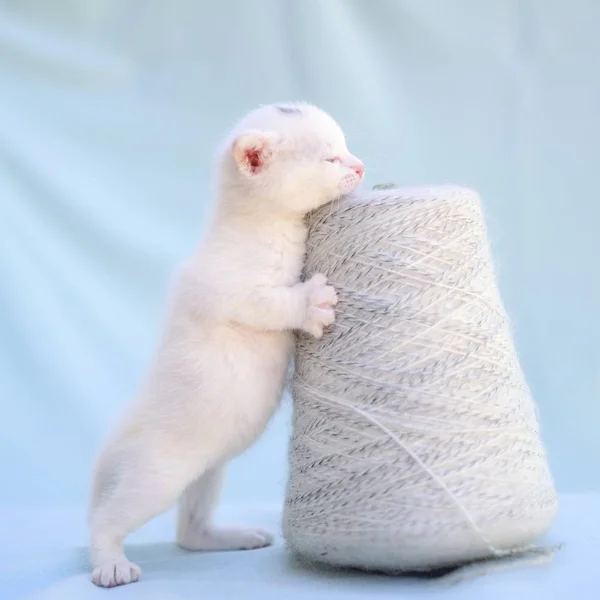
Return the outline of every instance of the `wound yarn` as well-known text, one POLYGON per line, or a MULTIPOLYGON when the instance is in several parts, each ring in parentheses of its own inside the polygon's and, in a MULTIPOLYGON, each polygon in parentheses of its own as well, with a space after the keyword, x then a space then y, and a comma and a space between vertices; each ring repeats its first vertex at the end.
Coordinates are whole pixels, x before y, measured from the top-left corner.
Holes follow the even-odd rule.
POLYGON ((557 510, 557 497, 539 432, 536 409, 518 361, 507 316, 497 286, 480 199, 475 192, 455 185, 383 190, 360 193, 321 209, 311 216, 304 274, 324 273, 339 295, 335 324, 320 341, 300 333, 292 382, 293 425, 283 526, 285 539, 291 550, 309 560, 333 565, 394 572, 427 570, 485 559, 500 559, 531 550, 533 541, 549 529, 557 510))

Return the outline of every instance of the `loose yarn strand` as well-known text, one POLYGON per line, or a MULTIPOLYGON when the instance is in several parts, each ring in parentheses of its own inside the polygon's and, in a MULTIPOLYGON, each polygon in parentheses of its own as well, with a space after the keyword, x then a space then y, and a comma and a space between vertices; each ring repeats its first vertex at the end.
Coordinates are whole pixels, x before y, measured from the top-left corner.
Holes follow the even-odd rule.
POLYGON ((428 467, 408 445, 404 443, 392 432, 379 421, 371 415, 355 406, 336 398, 322 394, 316 394, 322 399, 338 405, 350 411, 354 411, 383 431, 390 439, 404 450, 435 482, 448 496, 456 506, 472 529, 480 538, 485 544, 494 556, 501 556, 506 554, 495 548, 489 541, 473 519, 468 511, 452 492, 445 483, 442 478, 438 477, 432 469, 428 467))

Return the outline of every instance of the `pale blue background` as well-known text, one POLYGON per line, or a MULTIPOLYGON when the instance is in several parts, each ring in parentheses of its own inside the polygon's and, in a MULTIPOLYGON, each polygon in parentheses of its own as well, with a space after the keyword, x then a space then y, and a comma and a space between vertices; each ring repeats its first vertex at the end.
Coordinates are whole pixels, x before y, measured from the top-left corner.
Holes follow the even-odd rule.
MULTIPOLYGON (((158 335, 164 296, 172 269, 201 235, 209 201, 209 175, 214 145, 237 117, 260 103, 301 98, 326 107, 346 129, 350 148, 367 163, 368 184, 391 181, 403 184, 452 182, 476 187, 484 199, 495 249, 502 292, 514 322, 518 348, 539 408, 552 466, 561 492, 600 489, 600 276, 600 202, 597 191, 600 160, 600 3, 595 0, 370 0, 275 0, 206 2, 190 0, 2 0, 0 12, 0 505, 81 505, 85 500, 92 458, 108 428, 140 381, 158 335)), ((279 503, 285 478, 288 410, 284 408, 260 443, 231 468, 225 503, 279 503)))
MULTIPOLYGON (((91 600, 102 597, 154 600, 309 598, 446 598, 598 598, 597 561, 600 533, 600 490, 600 272, 600 201, 597 194, 600 157, 600 2, 593 0, 0 0, 0 595, 3 600, 91 600), (328 109, 346 129, 350 148, 367 163, 367 186, 380 182, 465 184, 477 188, 485 202, 503 296, 513 320, 518 349, 536 400, 563 507, 549 541, 567 543, 551 567, 492 576, 447 591, 383 577, 317 573, 292 564, 281 543, 262 551, 192 556, 174 549, 172 513, 157 519, 127 540, 147 544, 129 549, 145 570, 142 582, 105 593, 89 583, 84 508, 92 459, 103 437, 139 383, 157 340, 170 272, 202 234, 210 204, 210 169, 214 145, 237 118, 260 103, 304 98, 328 109)), ((277 529, 285 479, 289 415, 289 400, 259 444, 232 465, 221 517, 277 529)))

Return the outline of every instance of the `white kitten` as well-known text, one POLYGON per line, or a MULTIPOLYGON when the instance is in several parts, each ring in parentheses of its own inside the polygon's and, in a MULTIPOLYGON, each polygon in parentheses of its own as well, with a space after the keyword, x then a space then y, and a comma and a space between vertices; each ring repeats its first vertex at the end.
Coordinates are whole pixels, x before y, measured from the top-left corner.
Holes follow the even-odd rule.
POLYGON ((189 550, 232 550, 258 548, 273 543, 271 534, 257 529, 217 528, 211 523, 211 514, 218 498, 224 465, 255 442, 278 406, 294 341, 292 330, 299 328, 318 338, 334 320, 335 292, 322 274, 300 283, 306 230, 304 217, 308 212, 356 188, 363 175, 363 164, 347 150, 343 132, 330 116, 311 105, 265 106, 249 114, 236 127, 219 155, 217 210, 210 231, 179 273, 172 306, 156 359, 143 388, 97 462, 90 505, 92 580, 96 585, 109 587, 139 580, 141 569, 124 557, 123 540, 126 535, 180 500, 176 543, 189 550))

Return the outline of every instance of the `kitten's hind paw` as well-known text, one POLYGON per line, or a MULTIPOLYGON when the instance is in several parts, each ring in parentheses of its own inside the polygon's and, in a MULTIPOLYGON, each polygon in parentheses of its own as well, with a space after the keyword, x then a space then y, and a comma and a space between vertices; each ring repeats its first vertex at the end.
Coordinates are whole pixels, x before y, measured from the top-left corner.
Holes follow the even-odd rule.
POLYGON ((195 551, 229 551, 257 549, 271 545, 274 539, 270 533, 260 529, 242 528, 216 528, 197 530, 191 529, 187 530, 181 538, 177 540, 178 545, 186 550, 195 551))

